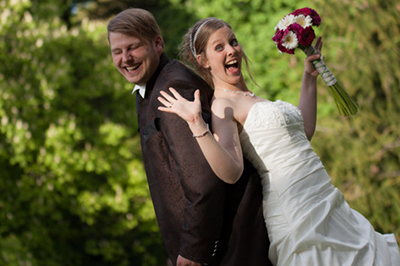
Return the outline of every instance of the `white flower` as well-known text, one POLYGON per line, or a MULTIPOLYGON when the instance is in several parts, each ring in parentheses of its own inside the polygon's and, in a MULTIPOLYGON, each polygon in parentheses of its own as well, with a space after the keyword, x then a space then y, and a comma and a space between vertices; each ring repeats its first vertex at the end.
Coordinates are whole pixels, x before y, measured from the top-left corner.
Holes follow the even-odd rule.
POLYGON ((286 48, 291 50, 297 48, 298 44, 298 39, 295 33, 291 31, 289 31, 284 37, 282 41, 282 45, 286 48))
POLYGON ((286 16, 282 19, 281 19, 275 28, 275 32, 277 29, 282 30, 286 30, 287 27, 293 23, 295 18, 294 15, 288 15, 286 16))
POLYGON ((294 19, 294 23, 296 23, 300 25, 304 28, 309 27, 307 26, 312 26, 312 18, 309 16, 305 17, 305 16, 301 14, 297 16, 294 19))

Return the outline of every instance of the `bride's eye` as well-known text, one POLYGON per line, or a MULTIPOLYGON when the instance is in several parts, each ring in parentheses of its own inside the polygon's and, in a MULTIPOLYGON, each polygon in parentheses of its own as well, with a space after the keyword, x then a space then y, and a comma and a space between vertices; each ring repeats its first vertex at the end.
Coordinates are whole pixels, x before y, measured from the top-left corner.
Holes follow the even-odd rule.
POLYGON ((234 46, 238 46, 239 44, 237 40, 235 39, 234 38, 231 42, 231 45, 234 46))
POLYGON ((216 51, 222 51, 223 48, 222 45, 217 45, 215 48, 216 51))

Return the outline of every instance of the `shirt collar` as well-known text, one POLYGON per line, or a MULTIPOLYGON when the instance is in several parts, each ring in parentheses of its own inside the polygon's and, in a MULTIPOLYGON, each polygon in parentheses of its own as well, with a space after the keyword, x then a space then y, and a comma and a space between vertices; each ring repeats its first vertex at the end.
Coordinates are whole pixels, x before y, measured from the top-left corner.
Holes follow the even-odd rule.
POLYGON ((133 88, 132 94, 137 91, 139 91, 139 93, 143 99, 145 97, 146 87, 146 85, 142 86, 138 85, 135 85, 134 90, 133 88))

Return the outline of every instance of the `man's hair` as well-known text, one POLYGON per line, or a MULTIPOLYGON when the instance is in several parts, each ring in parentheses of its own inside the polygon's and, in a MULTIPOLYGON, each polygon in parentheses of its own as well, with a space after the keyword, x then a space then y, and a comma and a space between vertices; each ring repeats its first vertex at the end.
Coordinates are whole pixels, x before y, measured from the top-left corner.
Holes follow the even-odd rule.
POLYGON ((117 14, 114 18, 109 21, 107 28, 108 36, 109 41, 110 32, 119 33, 138 38, 145 41, 149 42, 153 41, 156 36, 161 36, 161 32, 157 23, 154 17, 151 13, 146 10, 138 8, 129 8, 117 14))

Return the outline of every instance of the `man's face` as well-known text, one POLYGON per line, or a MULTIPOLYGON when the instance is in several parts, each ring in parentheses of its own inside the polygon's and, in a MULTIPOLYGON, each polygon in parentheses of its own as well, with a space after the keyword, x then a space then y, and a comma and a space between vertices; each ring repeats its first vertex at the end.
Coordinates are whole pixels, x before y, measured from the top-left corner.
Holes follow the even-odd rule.
POLYGON ((150 42, 131 36, 115 32, 110 32, 109 37, 113 62, 118 71, 130 82, 139 85, 145 85, 154 73, 159 65, 159 59, 163 49, 162 42, 162 38, 158 36, 150 42))

